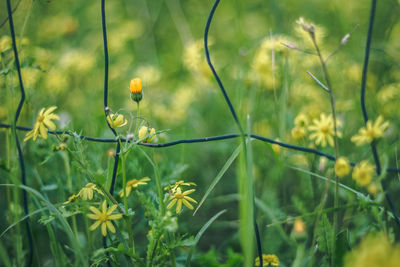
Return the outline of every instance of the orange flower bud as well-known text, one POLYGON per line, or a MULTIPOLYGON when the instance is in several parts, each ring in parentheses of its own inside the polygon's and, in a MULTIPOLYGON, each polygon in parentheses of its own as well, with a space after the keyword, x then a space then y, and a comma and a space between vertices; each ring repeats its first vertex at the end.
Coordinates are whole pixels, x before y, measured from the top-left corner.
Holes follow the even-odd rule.
POLYGON ((130 85, 131 99, 137 103, 141 101, 143 97, 142 88, 142 82, 140 78, 135 78, 130 81, 130 85))
POLYGON ((137 93, 141 93, 142 91, 142 82, 140 78, 135 78, 130 81, 130 91, 132 94, 137 93))

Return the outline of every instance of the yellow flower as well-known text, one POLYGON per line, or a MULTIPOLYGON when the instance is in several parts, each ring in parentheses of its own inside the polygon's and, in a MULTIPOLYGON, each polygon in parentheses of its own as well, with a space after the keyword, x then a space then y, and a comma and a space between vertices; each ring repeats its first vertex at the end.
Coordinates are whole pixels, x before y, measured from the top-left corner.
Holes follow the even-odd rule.
POLYGON ((300 218, 296 218, 294 222, 293 229, 294 233, 298 235, 303 234, 305 233, 306 227, 305 222, 300 218))
POLYGON ((380 190, 379 186, 376 183, 372 183, 367 187, 367 191, 372 195, 376 195, 380 190))
POLYGON ((143 96, 142 89, 142 82, 140 78, 135 78, 130 81, 130 87, 131 99, 136 102, 140 102, 141 101, 143 96))
POLYGON ((196 186, 196 184, 192 182, 185 182, 182 180, 181 180, 177 182, 173 185, 170 185, 164 188, 164 190, 168 190, 170 194, 171 194, 175 193, 177 188, 183 186, 183 185, 186 186, 194 186, 192 185, 196 186))
POLYGON ((351 169, 351 167, 348 161, 345 157, 339 157, 336 161, 334 166, 335 174, 339 177, 341 178, 349 174, 351 169))
POLYGON ((149 128, 146 126, 141 126, 138 133, 138 137, 140 140, 143 139, 141 142, 145 143, 150 142, 153 140, 154 140, 156 132, 154 128, 149 128))
POLYGON ((102 195, 104 194, 97 188, 95 184, 91 183, 88 183, 87 185, 80 190, 77 196, 79 196, 84 200, 90 199, 89 200, 93 199, 94 191, 102 195))
POLYGON ((344 265, 346 267, 371 267, 376 266, 395 267, 400 266, 400 245, 391 243, 388 236, 382 232, 380 232, 363 239, 360 244, 345 256, 344 265))
MULTIPOLYGON (((272 254, 263 254, 262 256, 263 262, 263 266, 270 266, 268 265, 275 266, 279 266, 280 262, 279 263, 279 259, 276 255, 272 254)), ((260 266, 260 261, 258 257, 255 260, 255 264, 256 266, 260 266)))
POLYGON ((292 129, 291 134, 294 140, 299 140, 305 137, 306 135, 306 128, 302 127, 299 127, 297 126, 292 129))
POLYGON ((75 194, 71 195, 68 199, 68 200, 63 203, 65 205, 70 203, 76 199, 79 195, 76 195, 75 194))
MULTIPOLYGON (((273 151, 278 155, 280 154, 281 149, 280 145, 276 144, 272 144, 271 146, 273 151)), ((278 138, 274 140, 279 142, 281 140, 278 138)))
POLYGON ((47 109, 43 108, 40 111, 36 121, 32 130, 27 133, 24 140, 25 141, 29 140, 31 137, 35 141, 38 136, 40 136, 44 139, 47 139, 47 133, 48 129, 52 130, 53 132, 56 128, 56 125, 51 121, 54 120, 58 120, 60 119, 58 115, 51 113, 58 107, 54 106, 53 106, 47 109))
POLYGON ((111 220, 116 220, 122 218, 122 214, 112 214, 112 212, 117 208, 117 204, 113 205, 108 209, 107 208, 107 204, 105 200, 104 199, 102 206, 102 211, 101 211, 91 205, 89 208, 93 213, 94 214, 87 214, 87 216, 91 219, 96 220, 97 221, 88 228, 92 231, 95 230, 101 223, 101 231, 103 236, 107 236, 107 229, 113 233, 117 232, 116 231, 115 228, 112 223, 111 220))
POLYGON ((112 113, 107 116, 107 120, 111 128, 115 128, 125 126, 127 123, 127 121, 122 114, 116 114, 112 113))
POLYGON ((361 161, 360 163, 355 166, 352 174, 352 178, 361 186, 366 186, 370 184, 372 180, 372 176, 375 170, 374 166, 367 161, 361 161))
POLYGON ((377 139, 383 137, 384 133, 389 126, 389 122, 384 122, 382 116, 379 116, 374 123, 369 120, 370 121, 367 121, 366 127, 362 127, 356 135, 351 138, 352 142, 356 143, 357 147, 371 142, 375 139, 377 139))
POLYGON ((295 126, 300 127, 307 127, 309 122, 309 121, 306 115, 302 113, 301 113, 297 115, 295 119, 295 126))
POLYGON ((135 93, 141 93, 142 91, 142 82, 140 78, 135 78, 130 81, 130 91, 132 94, 135 93))
MULTIPOLYGON (((334 146, 334 138, 333 140, 334 132, 334 125, 333 120, 331 115, 327 116, 323 113, 320 116, 320 120, 314 119, 313 121, 313 125, 309 126, 307 130, 313 131, 313 133, 309 135, 311 140, 315 139, 315 143, 316 145, 320 145, 320 144, 324 147, 326 146, 327 142, 328 142, 330 146, 334 146)), ((341 133, 337 130, 337 136, 341 138, 341 133)), ((338 120, 337 122, 337 126, 341 125, 340 124, 338 120)))
MULTIPOLYGON (((132 189, 134 189, 138 188, 139 185, 147 185, 146 181, 147 182, 151 180, 151 179, 147 177, 143 177, 145 178, 139 179, 141 180, 133 179, 127 182, 126 187, 126 196, 128 197, 130 194, 132 189)), ((119 192, 119 196, 122 197, 124 196, 124 189, 123 189, 119 192)))
POLYGON ((176 192, 171 196, 169 200, 172 201, 167 205, 167 209, 171 209, 175 204, 176 202, 176 212, 178 215, 181 211, 182 207, 182 203, 187 207, 192 210, 193 208, 193 206, 188 202, 190 201, 194 203, 197 203, 197 201, 188 196, 190 194, 194 192, 196 190, 194 189, 188 190, 182 193, 181 188, 177 187, 176 192))

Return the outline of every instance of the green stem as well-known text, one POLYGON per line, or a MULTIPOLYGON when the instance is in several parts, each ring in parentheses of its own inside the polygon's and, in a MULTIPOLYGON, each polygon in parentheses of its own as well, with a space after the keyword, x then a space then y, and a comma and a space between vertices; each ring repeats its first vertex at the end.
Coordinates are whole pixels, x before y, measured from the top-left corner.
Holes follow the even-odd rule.
MULTIPOLYGON (((316 41, 314 33, 310 33, 314 45, 320 61, 323 71, 324 76, 327 86, 329 90, 331 109, 332 113, 334 128, 334 140, 335 156, 337 160, 339 156, 339 151, 337 131, 337 126, 335 102, 329 75, 325 61, 324 61, 319 48, 316 41)), ((336 236, 338 224, 338 211, 335 211, 333 215, 333 230, 332 247, 331 266, 335 266, 336 244, 335 239, 336 241, 336 236)), ((334 208, 337 208, 339 204, 339 184, 338 177, 339 176, 335 175, 335 179, 336 183, 334 194, 334 208)))

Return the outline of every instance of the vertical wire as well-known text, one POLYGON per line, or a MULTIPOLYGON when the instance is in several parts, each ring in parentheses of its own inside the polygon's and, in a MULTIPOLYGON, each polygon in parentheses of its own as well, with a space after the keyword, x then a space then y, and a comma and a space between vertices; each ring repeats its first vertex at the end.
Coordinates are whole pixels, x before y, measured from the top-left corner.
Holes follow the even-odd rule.
MULTIPOLYGON (((204 35, 204 46, 206 59, 209 66, 217 82, 222 93, 229 108, 243 139, 244 151, 246 155, 246 147, 245 134, 239 120, 234 108, 226 91, 221 80, 220 79, 211 61, 208 46, 208 36, 209 30, 215 11, 219 4, 220 0, 215 0, 215 1, 210 12, 206 23, 204 35)), ((253 213, 253 220, 257 246, 258 254, 260 262, 260 266, 263 266, 262 251, 262 246, 257 224, 255 217, 255 213, 254 196, 253 197, 253 204, 254 208, 253 213)))
MULTIPOLYGON (((106 25, 105 4, 105 0, 101 0, 101 9, 102 31, 103 40, 104 56, 104 109, 106 122, 109 128, 115 136, 119 138, 115 130, 111 126, 108 121, 107 118, 110 112, 108 105, 108 82, 109 60, 108 52, 107 35, 106 25)), ((120 142, 117 142, 115 157, 114 163, 112 180, 110 188, 110 194, 113 195, 114 187, 116 179, 117 172, 119 159, 120 149, 120 142)), ((105 237, 103 237, 103 247, 107 249, 107 243, 105 237)), ((110 267, 111 265, 109 261, 106 264, 110 267)))
MULTIPOLYGON (((14 53, 16 69, 17 69, 18 77, 20 88, 21 96, 15 115, 13 126, 13 132, 16 142, 16 143, 21 174, 21 180, 23 185, 26 186, 26 174, 24 160, 22 151, 17 133, 16 127, 25 99, 25 90, 24 90, 19 60, 17 48, 15 36, 14 26, 11 7, 10 0, 7 0, 7 9, 9 21, 10 31, 12 40, 12 44, 14 53)), ((29 251, 28 261, 27 265, 31 267, 33 260, 33 243, 32 234, 30 228, 29 217, 25 221, 26 230, 28 239, 29 251)), ((28 205, 27 192, 23 189, 23 206, 25 215, 28 216, 29 212, 28 205)))
MULTIPOLYGON (((365 124, 366 124, 368 120, 368 116, 365 103, 365 96, 367 76, 369 59, 370 50, 372 37, 374 20, 375 16, 376 8, 376 0, 371 0, 371 9, 370 14, 368 31, 366 43, 364 62, 362 74, 361 89, 361 95, 360 93, 361 101, 361 107, 365 124)), ((398 216, 394 205, 386 186, 385 178, 381 178, 381 185, 387 201, 390 208, 393 214, 396 224, 400 229, 400 220, 398 216)), ((375 141, 371 142, 371 149, 375 163, 376 167, 376 172, 378 176, 381 174, 381 165, 375 141)))

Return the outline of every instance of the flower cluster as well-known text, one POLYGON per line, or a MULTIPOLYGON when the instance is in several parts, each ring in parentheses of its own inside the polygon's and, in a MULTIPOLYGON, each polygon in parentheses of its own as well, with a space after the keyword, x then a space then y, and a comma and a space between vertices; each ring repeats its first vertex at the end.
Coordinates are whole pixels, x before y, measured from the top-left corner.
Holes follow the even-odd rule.
POLYGON ((86 201, 87 200, 92 200, 95 192, 101 195, 103 195, 103 192, 97 188, 95 184, 91 183, 88 183, 80 190, 78 194, 74 194, 69 197, 67 201, 63 203, 64 205, 69 203, 73 201, 77 198, 79 197, 86 201))
MULTIPOLYGON (((272 254, 263 254, 262 257, 263 262, 263 266, 279 266, 280 264, 279 258, 276 255, 272 254)), ((255 266, 260 266, 260 259, 257 257, 255 260, 255 266)))

